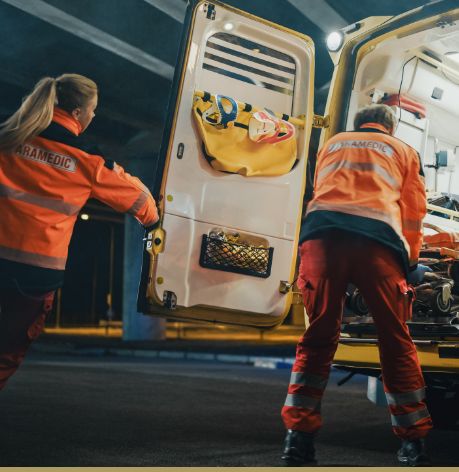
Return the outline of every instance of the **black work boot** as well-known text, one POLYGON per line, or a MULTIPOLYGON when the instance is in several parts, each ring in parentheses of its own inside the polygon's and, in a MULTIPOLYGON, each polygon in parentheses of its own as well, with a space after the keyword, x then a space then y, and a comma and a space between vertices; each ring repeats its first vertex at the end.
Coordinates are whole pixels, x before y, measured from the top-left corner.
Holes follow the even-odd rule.
POLYGON ((289 429, 287 432, 284 444, 284 448, 282 458, 285 462, 287 466, 301 466, 310 463, 315 463, 315 452, 313 440, 314 440, 314 434, 289 429))
POLYGON ((425 443, 424 439, 417 439, 415 440, 402 440, 402 446, 397 453, 397 458, 399 462, 402 466, 414 466, 421 467, 430 466, 430 460, 426 453, 425 447, 425 443))

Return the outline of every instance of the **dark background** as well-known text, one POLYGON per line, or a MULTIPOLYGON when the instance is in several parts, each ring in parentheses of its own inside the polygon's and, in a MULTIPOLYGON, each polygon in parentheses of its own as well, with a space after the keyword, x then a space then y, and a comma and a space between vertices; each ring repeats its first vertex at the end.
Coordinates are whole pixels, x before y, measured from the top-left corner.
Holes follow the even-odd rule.
MULTIPOLYGON (((7 116, 16 110, 21 100, 42 76, 57 76, 67 71, 82 74, 94 79, 100 88, 98 115, 85 134, 87 138, 96 141, 105 156, 119 162, 129 170, 140 160, 147 160, 151 175, 141 177, 147 182, 153 180, 176 59, 180 42, 186 2, 179 0, 0 0, 0 116, 7 116)), ((75 324, 96 324, 107 316, 111 234, 114 246, 113 275, 113 319, 122 320, 122 307, 124 217, 92 201, 83 211, 91 216, 87 221, 79 220, 71 243, 65 287, 60 296, 59 314, 55 311, 48 323, 75 324)), ((315 111, 322 113, 332 72, 332 64, 325 46, 327 32, 370 16, 391 16, 427 3, 422 0, 261 0, 228 0, 226 3, 311 36, 316 46, 315 111)))

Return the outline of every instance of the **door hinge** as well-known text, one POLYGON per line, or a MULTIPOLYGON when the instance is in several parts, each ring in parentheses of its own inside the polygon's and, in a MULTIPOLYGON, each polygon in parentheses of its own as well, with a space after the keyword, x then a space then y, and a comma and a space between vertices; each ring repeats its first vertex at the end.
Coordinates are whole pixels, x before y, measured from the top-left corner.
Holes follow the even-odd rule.
POLYGON ((314 114, 313 119, 313 127, 316 128, 328 128, 329 126, 330 119, 329 115, 325 116, 317 115, 314 114))
POLYGON ((215 5, 214 5, 210 3, 206 3, 204 6, 204 13, 206 13, 206 18, 211 20, 215 20, 216 14, 215 5))
POLYGON ((280 281, 279 290, 279 291, 281 294, 285 294, 289 293, 293 286, 293 284, 288 282, 289 281, 280 281))

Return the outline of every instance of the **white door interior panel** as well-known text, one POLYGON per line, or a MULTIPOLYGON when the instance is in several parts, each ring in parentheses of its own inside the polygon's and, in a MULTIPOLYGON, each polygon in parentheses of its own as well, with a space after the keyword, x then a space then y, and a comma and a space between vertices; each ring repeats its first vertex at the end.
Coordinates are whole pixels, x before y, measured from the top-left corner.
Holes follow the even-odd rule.
MULTIPOLYGON (((163 227, 166 233, 166 245, 168 249, 162 256, 161 263, 158 268, 157 275, 163 283, 157 287, 161 292, 161 297, 164 290, 174 292, 179 306, 213 305, 218 299, 218 306, 222 308, 244 311, 248 310, 276 317, 284 308, 284 297, 279 292, 279 278, 271 276, 266 279, 215 270, 210 270, 199 266, 199 256, 201 248, 202 235, 207 234, 214 227, 206 223, 200 223, 187 218, 183 218, 171 215, 167 218, 163 227), (173 236, 180 233, 182 242, 173 236), (177 277, 177 273, 181 273, 183 277, 177 277)), ((269 246, 274 248, 274 254, 271 274, 290 274, 291 256, 291 244, 286 239, 267 238, 269 246)), ((223 228, 228 231, 232 228, 223 228)))
POLYGON ((208 4, 202 1, 196 8, 175 111, 175 119, 169 143, 166 169, 161 192, 164 198, 162 226, 166 234, 164 251, 155 258, 152 282, 156 300, 162 300, 164 292, 174 292, 181 318, 187 317, 186 309, 198 306, 214 307, 214 318, 218 320, 218 312, 231 310, 272 316, 274 326, 287 314, 289 297, 279 291, 280 281, 292 281, 294 275, 298 235, 305 181, 308 141, 312 124, 313 66, 314 54, 312 42, 305 36, 296 34, 229 7, 216 3, 214 19, 208 17, 208 4), (305 127, 296 126, 297 162, 290 172, 278 176, 248 177, 214 170, 204 158, 200 136, 193 120, 192 109, 195 90, 228 96, 239 102, 249 103, 255 109, 268 109, 274 112, 296 117, 303 115, 305 127), (216 228, 228 232, 239 233, 267 242, 272 250, 272 263, 270 275, 264 278, 202 267, 200 261, 203 236, 216 228))

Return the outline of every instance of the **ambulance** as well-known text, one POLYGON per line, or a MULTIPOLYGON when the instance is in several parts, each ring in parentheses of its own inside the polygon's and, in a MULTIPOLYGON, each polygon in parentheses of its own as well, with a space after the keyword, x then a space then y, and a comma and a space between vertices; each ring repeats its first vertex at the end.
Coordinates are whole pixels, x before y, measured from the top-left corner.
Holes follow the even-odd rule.
MULTIPOLYGON (((297 268, 298 237, 305 204, 307 166, 313 162, 317 151, 310 146, 311 128, 321 128, 320 145, 336 133, 353 129, 353 117, 360 107, 385 100, 393 106, 399 121, 395 135, 418 150, 425 170, 427 190, 440 202, 459 193, 459 3, 452 0, 436 1, 394 17, 369 17, 330 35, 327 42, 334 70, 324 116, 314 114, 314 43, 306 36, 217 1, 192 1, 188 8, 154 189, 161 213, 160 223, 146 234, 137 309, 145 314, 185 321, 203 321, 269 329, 281 324, 292 308, 297 268)), ((419 291, 418 308, 409 324, 418 351, 427 385, 428 402, 436 425, 454 424, 459 418, 459 318, 456 306, 459 282, 459 253, 452 248, 433 248, 424 261, 437 269, 437 279, 419 291)), ((378 402, 381 386, 376 331, 359 293, 350 289, 335 366, 351 374, 360 373, 369 376, 369 398, 378 402)), ((430 212, 426 218, 426 232, 459 231, 459 212, 429 204, 430 212)))

